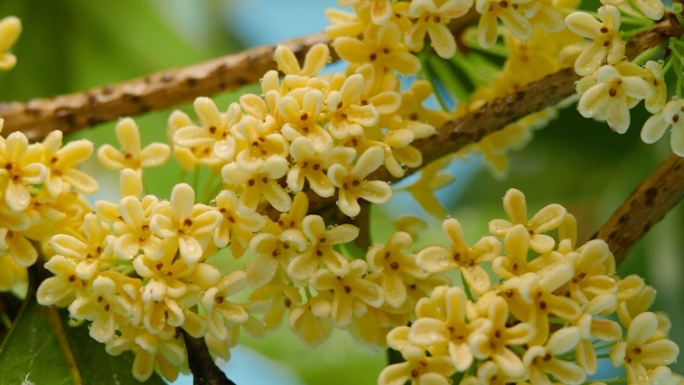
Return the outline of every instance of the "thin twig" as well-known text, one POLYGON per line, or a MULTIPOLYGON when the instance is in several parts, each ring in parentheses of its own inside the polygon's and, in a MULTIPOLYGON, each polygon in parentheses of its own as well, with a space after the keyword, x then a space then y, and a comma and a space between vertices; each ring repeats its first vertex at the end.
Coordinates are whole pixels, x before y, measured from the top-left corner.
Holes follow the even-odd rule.
POLYGON ((631 246, 639 239, 656 223, 661 220, 664 216, 684 195, 684 158, 672 154, 648 176, 622 204, 592 238, 598 238, 606 241, 615 257, 617 265, 623 262, 631 246))
POLYGON ((235 383, 226 377, 224 372, 215 365, 213 359, 210 354, 203 338, 195 338, 183 331, 183 335, 188 353, 188 360, 190 368, 193 374, 193 385, 235 385, 235 383))
MULTIPOLYGON (((16 131, 23 131, 31 141, 38 141, 54 130, 61 130, 66 134, 104 122, 127 116, 134 116, 145 112, 167 108, 190 102, 200 96, 210 96, 224 91, 233 90, 245 85, 255 83, 268 71, 277 67, 273 58, 277 45, 273 45, 250 49, 179 69, 171 69, 116 84, 102 86, 83 92, 58 96, 48 99, 34 99, 25 103, 13 102, 0 104, 0 114, 5 120, 3 135, 16 131)), ((287 41, 280 44, 289 47, 301 62, 311 46, 319 43, 330 44, 328 37, 323 32, 287 41)), ((479 14, 473 10, 462 17, 454 20, 449 26, 456 36, 478 18, 479 14)), ((339 60, 332 49, 332 60, 339 60)))

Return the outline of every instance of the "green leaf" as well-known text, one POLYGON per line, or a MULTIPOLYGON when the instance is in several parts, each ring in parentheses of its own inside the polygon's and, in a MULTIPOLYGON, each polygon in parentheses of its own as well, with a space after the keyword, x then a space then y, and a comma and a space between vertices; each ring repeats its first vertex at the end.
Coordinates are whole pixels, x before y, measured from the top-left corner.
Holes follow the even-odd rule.
POLYGON ((501 68, 487 59, 483 56, 475 52, 471 52, 466 56, 456 55, 451 58, 451 62, 464 72, 475 87, 485 86, 493 83, 496 75, 501 72, 501 68))
POLYGON ((357 244, 353 242, 348 242, 350 243, 337 244, 332 247, 346 257, 350 257, 356 259, 361 259, 365 260, 366 256, 366 251, 362 250, 357 244))
POLYGON ((20 384, 27 383, 60 385, 65 384, 75 384, 61 349, 58 336, 49 322, 48 309, 38 305, 32 296, 25 304, 18 317, 14 321, 14 326, 4 340, 0 350, 0 384, 20 384))

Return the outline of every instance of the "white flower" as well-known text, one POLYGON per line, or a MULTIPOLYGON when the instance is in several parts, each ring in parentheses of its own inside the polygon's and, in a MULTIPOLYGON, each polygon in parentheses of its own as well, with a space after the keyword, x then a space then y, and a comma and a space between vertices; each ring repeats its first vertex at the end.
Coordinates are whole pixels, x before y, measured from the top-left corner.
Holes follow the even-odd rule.
POLYGON ((603 23, 600 23, 587 13, 579 12, 574 12, 566 17, 566 24, 570 30, 579 35, 593 40, 592 44, 587 47, 580 55, 575 62, 575 70, 577 74, 585 76, 590 75, 600 68, 606 58, 609 64, 615 64, 623 60, 625 53, 625 44, 622 40, 620 34, 621 15, 618 9, 612 6, 609 5, 598 8, 598 14, 603 23))
POLYGON ((647 120, 644 125, 641 132, 641 137, 644 142, 650 144, 655 142, 660 139, 668 128, 672 127, 670 142, 672 151, 680 157, 684 156, 684 99, 678 100, 676 99, 669 102, 665 105, 660 113, 654 115, 647 120))

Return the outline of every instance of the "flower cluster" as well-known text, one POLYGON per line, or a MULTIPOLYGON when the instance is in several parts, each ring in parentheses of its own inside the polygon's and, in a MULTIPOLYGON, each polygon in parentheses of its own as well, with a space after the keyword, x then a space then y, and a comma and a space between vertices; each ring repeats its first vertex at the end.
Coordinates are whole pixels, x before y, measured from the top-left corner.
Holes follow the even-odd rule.
POLYGON ((447 384, 451 382, 465 384, 501 384, 526 381, 534 385, 559 381, 565 384, 582 384, 587 377, 596 373, 599 357, 606 356, 614 366, 626 368, 626 383, 666 383, 672 374, 667 365, 673 363, 679 352, 678 346, 666 337, 671 325, 665 315, 648 312, 656 293, 637 276, 621 278, 616 275, 614 258, 604 240, 592 240, 576 248, 576 226, 574 218, 561 206, 553 204, 545 207, 528 220, 524 194, 512 188, 503 199, 508 220, 492 220, 489 225, 491 235, 483 238, 471 247, 465 243, 459 222, 452 218, 443 222, 443 230, 450 244, 450 249, 435 246, 422 249, 416 257, 416 265, 428 272, 442 272, 459 268, 465 286, 438 286, 429 297, 420 299, 415 306, 416 320, 409 326, 396 327, 387 336, 388 345, 402 353, 405 362, 390 365, 380 375, 378 384, 400 384, 410 380, 416 384, 447 384), (481 265, 488 260, 498 281, 493 283, 481 265), (555 229, 558 233, 559 242, 545 233, 555 229))

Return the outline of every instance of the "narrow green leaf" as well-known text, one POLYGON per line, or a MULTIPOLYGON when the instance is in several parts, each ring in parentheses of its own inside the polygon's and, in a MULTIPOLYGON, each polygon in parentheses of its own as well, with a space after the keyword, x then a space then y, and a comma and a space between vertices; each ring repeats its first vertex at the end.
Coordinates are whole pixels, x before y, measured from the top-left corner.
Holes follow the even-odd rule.
POLYGON ((356 259, 364 259, 365 261, 366 255, 366 251, 363 250, 357 245, 353 242, 348 242, 350 243, 338 244, 333 246, 334 249, 346 257, 350 257, 356 259))
POLYGON ((20 314, 14 321, 14 325, 0 347, 0 384, 20 384, 25 383, 63 385, 72 385, 74 382, 59 344, 59 338, 50 324, 47 313, 48 309, 37 304, 33 297, 29 297, 20 314))
POLYGON ((487 59, 483 56, 475 52, 471 52, 466 56, 456 55, 450 59, 453 64, 463 71, 475 87, 485 86, 493 83, 495 77, 501 70, 501 68, 487 59))
POLYGON ((430 56, 429 61, 429 65, 432 70, 440 82, 460 100, 466 100, 469 98, 470 94, 466 87, 456 75, 450 66, 448 61, 437 56, 430 56))

